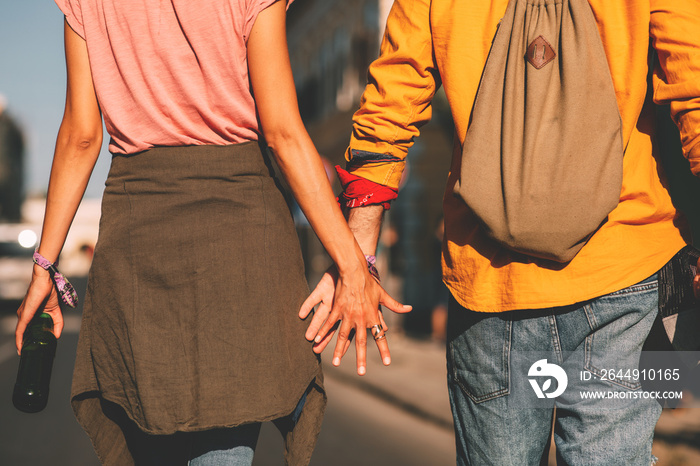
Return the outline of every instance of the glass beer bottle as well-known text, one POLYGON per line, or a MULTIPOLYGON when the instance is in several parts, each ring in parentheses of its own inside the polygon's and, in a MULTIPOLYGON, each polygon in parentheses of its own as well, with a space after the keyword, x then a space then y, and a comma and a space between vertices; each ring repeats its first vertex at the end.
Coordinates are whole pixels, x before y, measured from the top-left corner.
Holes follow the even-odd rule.
POLYGON ((18 410, 29 413, 39 412, 45 408, 48 400, 49 386, 53 362, 57 345, 57 341, 53 333, 53 321, 50 315, 42 313, 34 316, 25 332, 18 372, 13 394, 13 404, 18 410))

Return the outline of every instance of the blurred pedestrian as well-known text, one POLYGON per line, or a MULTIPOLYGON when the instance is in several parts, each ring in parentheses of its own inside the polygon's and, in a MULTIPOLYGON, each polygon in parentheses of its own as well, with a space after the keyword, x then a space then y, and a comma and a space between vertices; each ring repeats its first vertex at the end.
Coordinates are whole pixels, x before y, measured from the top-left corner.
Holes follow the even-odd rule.
MULTIPOLYGON (((489 2, 467 2, 456 0, 395 0, 389 16, 380 56, 369 68, 369 81, 354 119, 352 137, 346 154, 348 178, 354 180, 354 192, 348 201, 350 225, 365 254, 373 254, 384 208, 395 195, 407 152, 422 125, 431 118, 431 102, 439 86, 444 85, 455 123, 456 141, 444 202, 445 240, 443 251, 443 278, 451 294, 447 331, 449 392, 455 424, 458 465, 539 464, 549 439, 556 404, 554 431, 558 462, 565 464, 654 464, 651 451, 654 426, 662 409, 654 399, 631 396, 613 406, 577 399, 578 389, 640 391, 640 380, 602 381, 600 368, 637 368, 642 345, 658 313, 657 272, 686 246, 687 231, 669 196, 658 157, 662 149, 654 138, 654 103, 669 103, 694 174, 700 174, 700 3, 663 0, 590 1, 496 0, 489 2), (602 42, 602 54, 567 55, 568 64, 602 56, 612 78, 611 107, 618 112, 612 123, 621 124, 618 151, 623 151, 621 192, 604 222, 576 245, 584 245, 573 259, 556 262, 517 251, 491 238, 473 209, 455 193, 461 175, 463 146, 475 120, 475 98, 480 87, 495 83, 481 80, 501 18, 509 5, 528 11, 518 18, 533 27, 552 25, 546 15, 573 12, 573 3, 579 4, 602 42), (548 369, 565 360, 579 371, 595 372, 596 380, 587 384, 569 377, 569 389, 545 400, 546 409, 527 409, 515 395, 520 388, 534 395, 527 381, 528 371, 518 372, 514 358, 533 352, 545 353, 548 369)), ((559 35, 546 38, 534 36, 507 57, 519 66, 554 71, 562 69, 554 49, 561 43, 559 35)), ((540 121, 537 134, 515 134, 513 140, 500 141, 500 127, 491 127, 494 137, 481 136, 482 146, 521 148, 535 139, 544 146, 562 144, 557 134, 538 133, 565 120, 576 108, 570 107, 551 115, 534 114, 540 121)), ((524 91, 504 86, 497 80, 493 88, 512 97, 489 103, 498 112, 524 91)), ((559 156, 564 160, 588 158, 588 145, 598 141, 595 135, 585 144, 559 156)), ((327 299, 332 292, 332 277, 324 277, 310 298, 327 299)), ((590 93, 568 88, 586 102, 603 103, 602 88, 590 93)), ((551 85, 536 104, 550 104, 566 83, 551 85)), ((325 316, 317 312, 310 326, 324 336, 333 321, 320 325, 325 316)), ((530 184, 530 188, 516 193, 527 199, 537 195, 542 184, 530 184)), ((524 161, 513 175, 528 186, 521 169, 529 168, 524 161)), ((700 297, 700 278, 695 277, 695 293, 700 297)), ((547 199, 540 206, 563 201, 567 199, 547 199)), ((516 34, 509 45, 526 41, 516 34)), ((598 121, 596 113, 580 125, 598 121)), ((576 18, 574 28, 582 26, 583 15, 576 18)), ((531 364, 535 375, 544 365, 531 364)), ((537 226, 537 210, 529 220, 537 226)))
MULTIPOLYGON (((103 199, 99 236, 90 272, 72 388, 72 405, 78 420, 91 438, 100 460, 106 464, 251 464, 261 421, 273 420, 285 437, 287 464, 308 464, 318 433, 325 404, 320 361, 304 338, 305 325, 296 315, 308 291, 290 212, 272 173, 267 151, 269 147, 300 206, 339 270, 337 299, 324 305, 355 320, 341 327, 345 345, 351 332, 357 332, 358 373, 365 373, 366 328, 382 325, 378 302, 405 311, 378 286, 334 199, 323 165, 300 120, 285 38, 286 1, 254 0, 145 2, 141 0, 56 0, 65 17, 65 48, 68 74, 66 108, 57 139, 42 235, 31 284, 18 313, 16 336, 18 351, 26 324, 40 308, 53 316, 56 337, 64 324, 47 267, 55 264, 99 153, 102 141, 102 115, 111 140, 112 163, 103 199)), ((391 359, 385 339, 378 347, 387 365, 391 359)))
POLYGON ((444 219, 441 215, 435 227, 432 245, 433 252, 431 255, 431 260, 434 256, 437 266, 431 266, 431 274, 433 290, 433 307, 431 311, 431 337, 433 341, 445 344, 446 336, 449 296, 449 292, 443 282, 442 277, 441 263, 440 259, 444 237, 444 219))

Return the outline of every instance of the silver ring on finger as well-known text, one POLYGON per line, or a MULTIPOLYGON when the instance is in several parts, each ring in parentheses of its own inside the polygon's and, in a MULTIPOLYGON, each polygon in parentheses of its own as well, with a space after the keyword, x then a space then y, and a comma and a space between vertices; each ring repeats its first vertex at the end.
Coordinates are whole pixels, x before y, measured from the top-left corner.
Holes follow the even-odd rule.
POLYGON ((381 325, 380 324, 376 324, 371 327, 371 332, 373 336, 375 339, 376 340, 379 335, 383 332, 383 329, 381 325))
POLYGON ((378 335, 374 337, 375 341, 378 341, 386 339, 386 336, 382 333, 383 334, 378 334, 378 335))

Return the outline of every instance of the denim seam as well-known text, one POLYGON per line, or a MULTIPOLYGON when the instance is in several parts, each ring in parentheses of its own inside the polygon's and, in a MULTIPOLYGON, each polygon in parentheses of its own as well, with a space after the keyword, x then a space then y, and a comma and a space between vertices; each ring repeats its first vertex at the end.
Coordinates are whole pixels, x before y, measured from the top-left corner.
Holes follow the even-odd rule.
POLYGON ((653 281, 634 285, 629 287, 609 294, 608 296, 616 296, 623 295, 631 293, 640 292, 651 290, 658 288, 658 280, 653 281))
POLYGON ((452 371, 451 378, 454 383, 459 386, 463 393, 475 403, 479 403, 491 400, 507 394, 510 392, 508 387, 500 389, 496 391, 480 396, 476 396, 470 392, 467 387, 463 384, 455 372, 456 371, 452 371))
POLYGON ((510 317, 506 323, 506 331, 503 354, 503 359, 502 361, 504 374, 504 378, 506 385, 505 390, 505 394, 508 394, 510 390, 510 355, 511 351, 512 329, 513 321, 510 317))
POLYGON ((589 324, 589 326, 592 331, 596 329, 597 329, 598 325, 597 321, 591 307, 589 305, 585 305, 583 308, 584 313, 589 324))
POLYGON ((561 343, 558 332, 558 328, 556 323, 556 319, 554 315, 550 315, 549 318, 550 329, 550 333, 552 340, 553 350, 556 356, 557 360, 559 364, 563 363, 563 357, 561 349, 562 348, 561 343))
MULTIPOLYGON (((603 372, 592 363, 592 348, 594 335, 589 335, 585 341, 585 365, 584 369, 600 378, 604 377, 603 372)), ((607 378, 605 381, 609 382, 611 384, 616 385, 631 390, 639 390, 641 387, 641 382, 636 382, 632 383, 621 380, 607 378)))

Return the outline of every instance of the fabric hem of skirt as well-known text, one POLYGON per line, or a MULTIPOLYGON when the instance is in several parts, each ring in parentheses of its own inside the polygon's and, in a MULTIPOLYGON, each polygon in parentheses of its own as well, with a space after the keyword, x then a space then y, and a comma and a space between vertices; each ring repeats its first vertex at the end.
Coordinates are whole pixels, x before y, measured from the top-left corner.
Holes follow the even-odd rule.
MULTIPOLYGON (((236 423, 213 424, 205 427, 187 428, 180 430, 170 430, 160 431, 143 428, 140 422, 134 419, 131 412, 124 407, 121 403, 104 395, 99 389, 86 387, 71 394, 71 406, 76 419, 90 439, 95 453, 102 464, 114 464, 107 461, 110 456, 105 456, 106 452, 98 445, 97 432, 92 428, 88 428, 89 420, 80 414, 78 409, 81 403, 91 400, 98 402, 102 400, 112 403, 121 408, 129 421, 133 422, 135 426, 143 432, 150 435, 171 435, 177 432, 189 433, 205 431, 218 428, 228 428, 256 422, 268 422, 283 418, 293 413, 299 401, 306 391, 312 384, 316 384, 321 398, 319 417, 318 422, 313 431, 309 429, 310 441, 312 438, 314 446, 319 434, 327 399, 327 394, 323 382, 324 378, 321 361, 301 389, 297 397, 293 398, 292 405, 276 412, 236 423)), ((102 417, 101 424, 110 423, 121 430, 121 426, 107 415, 101 407, 98 414, 102 417)), ((313 451, 309 452, 309 457, 301 462, 289 462, 287 456, 289 448, 285 437, 285 464, 307 464, 313 451)), ((308 413, 305 405, 300 416, 300 423, 303 416, 308 413)), ((293 433, 293 429, 287 433, 293 433)))
MULTIPOLYGON (((152 430, 144 428, 141 423, 134 418, 129 410, 119 402, 107 396, 103 396, 102 392, 98 389, 84 389, 75 394, 71 394, 71 405, 82 400, 76 400, 76 398, 83 397, 87 399, 90 393, 96 394, 96 397, 115 404, 122 408, 132 422, 142 431, 150 435, 170 435, 179 432, 197 432, 220 428, 228 428, 256 422, 267 422, 287 416, 293 412, 299 400, 306 390, 315 380, 318 376, 324 374, 320 364, 308 380, 289 409, 286 408, 279 412, 258 418, 254 418, 237 423, 223 424, 214 424, 206 427, 188 428, 181 430, 152 430)), ((78 418, 75 408, 73 408, 74 415, 78 418)), ((323 391, 325 394, 325 388, 321 387, 323 391)))

